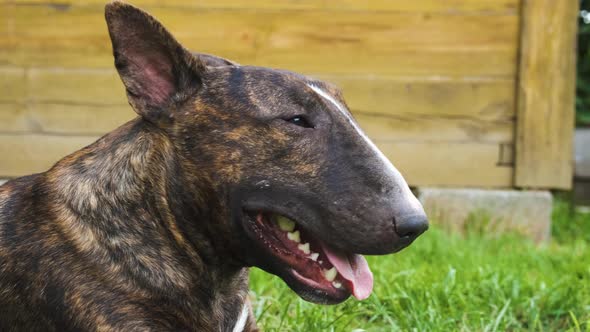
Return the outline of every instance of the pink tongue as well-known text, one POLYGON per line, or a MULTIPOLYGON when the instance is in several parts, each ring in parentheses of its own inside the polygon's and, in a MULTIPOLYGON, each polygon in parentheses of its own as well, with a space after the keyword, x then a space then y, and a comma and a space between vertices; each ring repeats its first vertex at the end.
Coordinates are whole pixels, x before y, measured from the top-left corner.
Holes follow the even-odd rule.
POLYGON ((341 253, 324 245, 322 245, 323 250, 331 264, 335 267, 341 277, 349 281, 352 285, 352 295, 359 300, 366 299, 371 294, 373 286, 373 275, 369 268, 367 261, 362 255, 341 253))

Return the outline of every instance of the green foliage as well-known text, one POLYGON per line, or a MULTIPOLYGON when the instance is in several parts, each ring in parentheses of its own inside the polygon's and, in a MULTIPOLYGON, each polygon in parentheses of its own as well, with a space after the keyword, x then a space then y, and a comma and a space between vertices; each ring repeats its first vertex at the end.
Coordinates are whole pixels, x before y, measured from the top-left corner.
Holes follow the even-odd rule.
MULTIPOLYGON (((586 24, 580 16, 579 20, 578 51, 578 59, 577 66, 578 70, 577 81, 576 108, 576 120, 578 125, 586 126, 590 125, 590 23, 586 24)), ((581 9, 590 12, 590 0, 581 0, 581 9)))
POLYGON ((570 204, 563 199, 560 199, 554 204, 552 231, 552 235, 554 240, 561 244, 567 244, 577 240, 583 240, 590 244, 590 213, 576 213, 572 208, 570 204))
POLYGON ((566 203, 558 202, 555 211, 554 243, 539 247, 522 238, 510 235, 491 237, 476 231, 463 237, 449 234, 433 227, 410 247, 395 255, 368 258, 375 276, 375 289, 370 298, 362 302, 351 299, 340 305, 326 306, 310 304, 300 299, 279 279, 254 268, 251 279, 255 315, 265 331, 508 331, 514 330, 543 331, 590 331, 590 244, 589 239, 590 215, 572 214, 566 203))

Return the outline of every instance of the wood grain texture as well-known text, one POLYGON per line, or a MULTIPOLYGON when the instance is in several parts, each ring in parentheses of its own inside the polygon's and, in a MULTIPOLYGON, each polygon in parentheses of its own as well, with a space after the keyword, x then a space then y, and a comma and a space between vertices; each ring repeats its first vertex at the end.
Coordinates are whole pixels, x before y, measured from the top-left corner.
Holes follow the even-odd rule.
POLYGON ((41 69, 32 69, 28 71, 27 88, 26 98, 33 102, 59 102, 67 104, 112 105, 120 105, 127 104, 127 99, 125 93, 125 89, 117 73, 114 69, 76 69, 64 70, 60 68, 43 68, 41 69))
POLYGON ((8 135, 0 134, 0 155, 3 156, 0 162, 0 177, 9 178, 40 172, 47 170, 59 160, 71 153, 95 141, 98 137, 86 136, 69 136, 35 135, 28 134, 20 135, 8 135))
MULTIPOLYGON (((402 78, 378 78, 362 76, 319 75, 321 79, 335 83, 343 89, 344 95, 351 109, 363 127, 372 138, 387 140, 423 140, 509 142, 513 141, 514 119, 514 83, 510 80, 447 80, 435 79, 431 80, 402 78)), ((0 132, 21 132, 26 129, 36 133, 100 134, 111 130, 128 119, 133 113, 127 103, 122 84, 114 70, 92 69, 36 69, 27 70, 26 81, 17 92, 26 102, 24 106, 15 102, 14 109, 25 108, 26 112, 9 112, 4 115, 4 125, 0 125, 0 132), (18 122, 27 124, 26 128, 10 125, 18 122)), ((9 110, 10 106, 6 105, 4 109, 9 110)))
POLYGON ((512 187, 513 167, 497 165, 500 151, 500 144, 493 144, 470 142, 463 143, 434 141, 430 142, 384 142, 376 141, 376 143, 384 153, 402 173, 411 186, 471 187, 512 187))
POLYGON ((521 187, 538 187, 567 189, 571 189, 573 168, 572 159, 572 140, 574 121, 575 71, 575 54, 578 5, 580 1, 574 0, 555 1, 549 0, 525 0, 524 5, 522 37, 522 47, 520 65, 520 78, 518 86, 518 118, 516 148, 515 185, 521 187))
MULTIPOLYGON (((357 75, 353 76, 329 74, 310 75, 334 84, 341 88, 348 104, 353 110, 379 114, 434 114, 448 116, 479 116, 486 119, 504 119, 514 116, 514 81, 510 79, 443 79, 436 77, 382 77, 370 75, 357 75)), ((76 104, 107 105, 127 105, 123 84, 114 69, 92 69, 34 68, 27 70, 25 75, 20 69, 0 67, 0 86, 5 85, 8 93, 2 95, 6 101, 53 102, 76 104)))
MULTIPOLYGON (((455 117, 413 114, 386 115, 353 111, 354 116, 370 137, 384 141, 410 141, 417 142, 422 141, 475 142, 500 143, 513 141, 514 122, 510 119, 485 119, 478 117, 459 116, 455 117)), ((133 118, 135 114, 128 105, 112 105, 108 106, 98 105, 47 103, 17 104, 0 104, 0 133, 8 133, 12 134, 21 133, 63 135, 92 135, 103 134, 114 129, 123 123, 133 118)))
POLYGON ((0 67, 0 103, 5 102, 21 102, 24 100, 26 92, 26 81, 25 70, 22 68, 16 68, 12 67, 8 68, 4 68, 0 67))
MULTIPOLYGON (((13 103, 6 103, 0 102, 0 132, 11 133, 15 133, 19 132, 21 133, 28 132, 30 133, 35 131, 34 126, 29 125, 28 120, 26 113, 25 105, 21 104, 13 103)), ((5 156, 0 156, 0 163, 5 156)))
MULTIPOLYGON (((177 0, 135 0, 132 4, 142 7, 162 6, 207 9, 213 8, 234 9, 240 10, 249 9, 313 10, 337 10, 374 11, 423 12, 461 13, 478 12, 482 11, 491 14, 499 12, 514 12, 518 10, 519 0, 415 0, 411 1, 403 0, 368 0, 364 1, 350 0, 329 1, 307 0, 249 0, 199 0, 195 1, 177 0)), ((103 7, 105 2, 101 0, 1 0, 0 4, 7 4, 14 3, 24 5, 32 4, 50 6, 63 10, 73 5, 94 6, 103 7)))
MULTIPOLYGON (((511 187, 514 180, 514 140, 516 109, 516 83, 519 66, 520 10, 521 0, 370 0, 366 1, 264 0, 135 0, 134 4, 146 9, 161 20, 179 40, 189 48, 230 58, 241 63, 293 70, 332 82, 341 87, 348 104, 363 128, 395 163, 413 185, 511 187)), ((103 16, 104 0, 0 0, 0 104, 0 176, 16 176, 47 169, 56 161, 135 116, 127 103, 123 87, 113 67, 112 51, 103 16)))
MULTIPOLYGON (((511 167, 497 166, 500 145, 481 143, 409 142, 383 142, 377 141, 376 143, 401 171, 411 185, 470 186, 510 187, 513 175, 511 167)), ((16 135, 0 134, 0 155, 12 157, 2 159, 0 166, 0 177, 13 177, 46 170, 63 157, 91 143, 99 137, 95 136, 81 136, 27 135, 16 135)))
POLYGON ((353 112, 354 116, 368 136, 383 141, 409 141, 414 142, 429 141, 452 142, 481 142, 494 143, 513 142, 514 121, 508 120, 486 120, 478 118, 459 117, 455 118, 419 115, 407 115, 385 116, 360 112, 353 112))
POLYGON ((335 84, 342 90, 348 105, 351 109, 368 113, 391 115, 415 114, 454 117, 465 116, 486 119, 507 119, 515 116, 515 102, 514 79, 442 79, 437 77, 421 78, 387 77, 357 76, 352 77, 331 75, 317 76, 323 80, 335 84))
POLYGON ((26 105, 14 104, 0 104, 0 134, 46 134, 67 136, 72 135, 101 135, 113 130, 137 115, 128 105, 114 105, 110 106, 75 104, 31 103, 26 105))
MULTIPOLYGON (((489 15, 485 13, 459 14, 454 15, 392 12, 322 11, 305 11, 289 12, 278 10, 258 11, 204 10, 169 7, 154 7, 150 12, 157 16, 187 48, 231 58, 241 63, 291 69, 307 73, 342 73, 390 75, 500 76, 511 77, 515 75, 518 39, 518 16, 514 14, 489 15)), ((112 68, 112 53, 101 8, 81 6, 72 6, 63 11, 47 6, 17 6, 9 10, 0 11, 0 40, 0 63, 18 66, 86 67, 112 68)))

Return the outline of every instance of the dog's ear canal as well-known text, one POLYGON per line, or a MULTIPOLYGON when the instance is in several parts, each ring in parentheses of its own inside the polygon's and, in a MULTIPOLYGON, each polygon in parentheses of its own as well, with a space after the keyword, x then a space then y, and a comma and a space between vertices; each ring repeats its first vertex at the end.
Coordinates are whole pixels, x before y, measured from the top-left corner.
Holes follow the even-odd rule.
POLYGON ((206 69, 197 56, 193 55, 187 50, 154 18, 145 12, 135 7, 121 2, 116 1, 105 5, 105 15, 112 44, 115 61, 115 65, 126 88, 129 101, 135 111, 145 118, 153 122, 167 121, 174 117, 173 110, 174 106, 185 101, 190 96, 200 87, 202 75, 206 69))

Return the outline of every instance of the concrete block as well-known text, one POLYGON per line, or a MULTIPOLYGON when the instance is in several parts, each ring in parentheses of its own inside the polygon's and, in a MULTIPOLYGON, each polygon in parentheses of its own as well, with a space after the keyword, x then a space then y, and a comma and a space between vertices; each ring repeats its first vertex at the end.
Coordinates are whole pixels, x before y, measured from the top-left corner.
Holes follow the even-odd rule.
POLYGON ((579 128, 575 130, 574 143, 574 152, 575 168, 574 172, 576 177, 583 177, 590 178, 590 128, 579 128))
POLYGON ((552 206, 553 201, 551 193, 547 191, 488 190, 476 189, 424 188, 419 188, 419 198, 433 224, 438 224, 447 229, 460 232, 472 230, 489 234, 496 234, 508 232, 517 232, 532 239, 537 243, 548 241, 550 237, 552 206))

